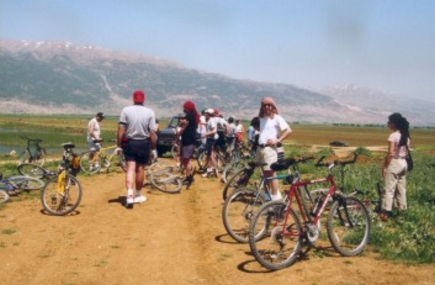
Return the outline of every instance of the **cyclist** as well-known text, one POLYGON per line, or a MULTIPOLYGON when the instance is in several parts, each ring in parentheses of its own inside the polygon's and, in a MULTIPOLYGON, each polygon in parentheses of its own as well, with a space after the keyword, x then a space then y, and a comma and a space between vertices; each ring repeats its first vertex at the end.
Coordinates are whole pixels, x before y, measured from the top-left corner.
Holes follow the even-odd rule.
MULTIPOLYGON (((288 123, 278 114, 278 110, 273 99, 269 97, 266 97, 261 100, 261 105, 259 113, 260 123, 258 145, 256 154, 256 158, 259 163, 266 163, 263 169, 264 171, 264 176, 269 177, 274 176, 275 172, 270 168, 271 164, 278 161, 278 153, 277 148, 284 139, 290 135, 292 131, 288 123)), ((271 184, 272 200, 278 200, 282 198, 281 194, 278 190, 278 180, 276 178, 270 182, 271 184)))
MULTIPOLYGON (((103 113, 104 112, 98 112, 95 117, 91 119, 88 123, 87 140, 89 148, 89 150, 95 152, 95 151, 99 151, 101 148, 101 131, 100 124, 105 117, 103 113)), ((94 156, 94 153, 91 153, 89 157, 90 160, 92 160, 94 156)), ((98 167, 98 165, 95 166, 98 167)))
POLYGON ((117 146, 122 148, 126 159, 127 165, 126 178, 125 182, 127 190, 126 206, 128 207, 135 203, 140 203, 145 202, 147 198, 141 194, 142 187, 144 183, 144 167, 149 163, 151 150, 156 148, 155 119, 155 115, 153 110, 144 106, 145 98, 145 93, 141 90, 136 90, 133 94, 133 99, 134 105, 124 107, 121 112, 119 121, 117 137, 117 146), (134 194, 133 186, 135 186, 136 191, 134 194))

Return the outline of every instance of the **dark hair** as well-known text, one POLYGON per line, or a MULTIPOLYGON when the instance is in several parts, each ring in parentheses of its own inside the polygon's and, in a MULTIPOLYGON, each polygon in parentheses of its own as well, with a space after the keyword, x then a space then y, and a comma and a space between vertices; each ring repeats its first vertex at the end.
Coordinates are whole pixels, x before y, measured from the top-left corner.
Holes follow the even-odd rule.
POLYGON ((401 115, 401 114, 396 112, 396 113, 391 114, 388 118, 390 123, 394 124, 394 126, 398 129, 401 134, 401 138, 398 146, 402 146, 407 144, 408 138, 410 138, 409 127, 409 123, 406 118, 401 115))
POLYGON ((233 123, 234 122, 234 118, 233 117, 229 117, 228 119, 228 123, 233 123))
POLYGON ((254 127, 259 127, 260 125, 260 119, 259 117, 255 117, 251 120, 250 125, 254 127))

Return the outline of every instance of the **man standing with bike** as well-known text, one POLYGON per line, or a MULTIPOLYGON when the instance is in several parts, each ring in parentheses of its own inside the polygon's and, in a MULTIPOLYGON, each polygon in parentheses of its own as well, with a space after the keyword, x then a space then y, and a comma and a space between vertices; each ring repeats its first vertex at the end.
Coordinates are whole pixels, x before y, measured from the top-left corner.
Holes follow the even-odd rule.
POLYGON ((134 105, 125 107, 121 111, 118 128, 117 139, 117 146, 122 148, 127 163, 126 180, 125 180, 127 191, 126 206, 128 207, 135 203, 140 203, 145 202, 147 198, 141 194, 142 187, 144 183, 144 167, 149 163, 151 151, 155 149, 156 145, 155 123, 155 115, 153 110, 144 106, 145 98, 145 93, 141 90, 137 90, 133 92, 133 99, 134 105), (135 192, 133 188, 135 186, 135 192))
MULTIPOLYGON (((275 175, 275 172, 270 168, 271 164, 278 161, 278 148, 281 147, 281 142, 291 134, 292 130, 286 121, 279 114, 275 103, 273 99, 269 97, 266 97, 261 100, 261 105, 259 113, 260 123, 259 135, 256 156, 257 162, 266 164, 263 168, 265 178, 266 177, 270 177, 275 175)), ((282 198, 281 194, 278 190, 278 179, 273 179, 270 183, 272 194, 271 196, 272 200, 277 200, 282 198)))
POLYGON ((97 151, 101 149, 101 141, 100 143, 101 137, 101 132, 100 123, 105 117, 103 113, 102 112, 98 112, 95 117, 90 120, 88 124, 87 140, 89 147, 90 151, 97 151))

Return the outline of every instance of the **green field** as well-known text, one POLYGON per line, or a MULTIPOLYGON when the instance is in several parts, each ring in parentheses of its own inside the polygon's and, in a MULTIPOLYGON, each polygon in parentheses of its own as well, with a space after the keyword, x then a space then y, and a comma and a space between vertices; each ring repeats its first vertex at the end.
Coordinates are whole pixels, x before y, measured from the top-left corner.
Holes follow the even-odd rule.
MULTIPOLYGON (((60 116, 0 115, 0 145, 6 145, 15 146, 24 145, 25 141, 19 137, 24 136, 42 139, 44 147, 59 147, 61 143, 68 141, 72 141, 79 147, 86 147, 86 139, 87 123, 94 115, 82 116, 60 116)), ((326 145, 333 140, 342 140, 355 147, 380 146, 387 145, 386 140, 390 130, 385 127, 343 126, 303 124, 292 124, 290 123, 294 133, 288 138, 287 143, 299 145, 326 145)), ((423 150, 435 153, 435 129, 431 128, 419 128, 411 130, 412 143, 414 149, 423 150)), ((118 117, 114 116, 112 117, 107 117, 101 124, 103 138, 106 142, 116 137, 118 117)), ((160 124, 163 128, 167 123, 167 119, 161 119, 160 124)), ((247 129, 248 122, 243 122, 247 129)))

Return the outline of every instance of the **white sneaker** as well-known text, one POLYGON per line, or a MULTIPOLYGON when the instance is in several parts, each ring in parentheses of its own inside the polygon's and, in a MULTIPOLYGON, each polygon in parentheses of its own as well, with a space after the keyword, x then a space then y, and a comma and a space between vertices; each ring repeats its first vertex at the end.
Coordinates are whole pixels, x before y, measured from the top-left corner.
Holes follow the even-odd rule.
POLYGON ((145 196, 141 195, 137 196, 135 196, 133 200, 134 200, 134 203, 142 203, 146 201, 147 199, 145 196))
POLYGON ((127 206, 130 205, 132 205, 134 202, 134 197, 132 195, 128 195, 130 196, 127 196, 126 202, 127 206))

